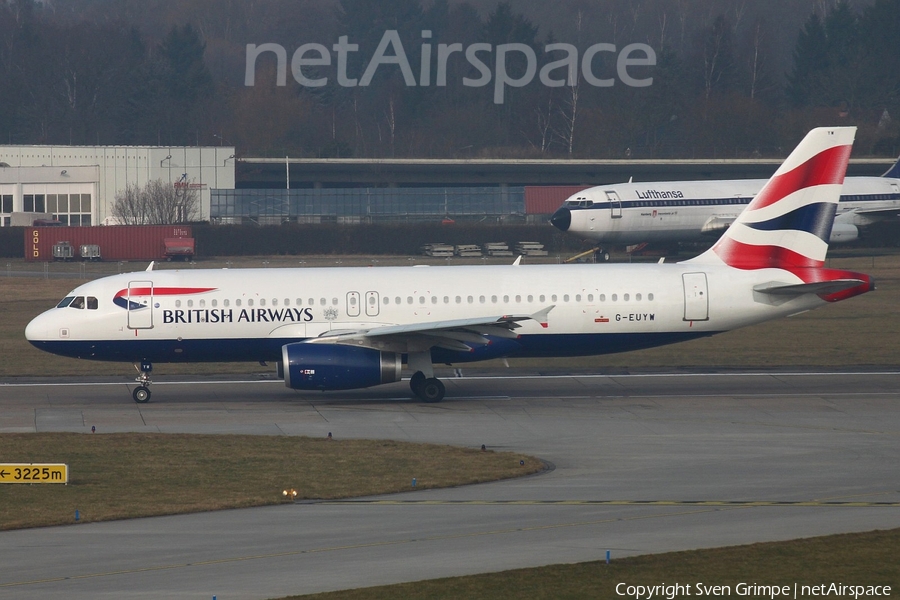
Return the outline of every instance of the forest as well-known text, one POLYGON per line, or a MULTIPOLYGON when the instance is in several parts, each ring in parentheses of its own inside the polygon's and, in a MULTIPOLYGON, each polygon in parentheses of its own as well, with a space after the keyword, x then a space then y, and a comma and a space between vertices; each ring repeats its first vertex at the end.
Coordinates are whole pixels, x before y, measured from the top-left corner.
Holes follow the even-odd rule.
POLYGON ((824 125, 858 125, 855 155, 896 156, 900 151, 900 0, 565 0, 561 2, 474 0, 179 0, 0 0, 0 144, 150 145, 234 145, 239 156, 385 158, 737 158, 784 155, 810 127, 824 125), (652 60, 636 60, 625 72, 645 84, 629 85, 621 70, 622 55, 635 43, 651 49, 652 60), (253 54, 251 48, 284 48, 286 67, 272 50, 253 54), (508 83, 497 94, 501 63, 508 83), (377 70, 366 68, 378 56, 377 70), (410 69, 397 57, 399 47, 410 69))

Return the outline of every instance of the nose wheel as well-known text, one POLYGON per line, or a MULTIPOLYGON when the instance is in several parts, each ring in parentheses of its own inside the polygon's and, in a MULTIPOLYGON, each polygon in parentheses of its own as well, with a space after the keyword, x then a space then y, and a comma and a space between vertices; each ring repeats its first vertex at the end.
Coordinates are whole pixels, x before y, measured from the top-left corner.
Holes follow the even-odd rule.
POLYGON ((149 362, 143 362, 139 364, 134 364, 135 369, 139 372, 139 376, 134 380, 140 384, 132 392, 133 399, 136 403, 143 404, 149 402, 151 395, 149 387, 152 382, 150 375, 152 371, 152 364, 149 362))
POLYGON ((132 391, 132 395, 135 402, 141 404, 149 402, 151 394, 150 389, 146 386, 142 385, 137 387, 132 391))

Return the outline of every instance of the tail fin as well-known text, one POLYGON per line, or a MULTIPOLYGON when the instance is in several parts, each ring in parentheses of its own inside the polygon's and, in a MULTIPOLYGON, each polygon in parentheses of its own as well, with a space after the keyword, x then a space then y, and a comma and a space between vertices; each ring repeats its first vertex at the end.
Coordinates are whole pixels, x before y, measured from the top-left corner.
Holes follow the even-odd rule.
POLYGON ((742 269, 781 268, 816 268, 823 267, 835 213, 856 131, 855 127, 814 128, 800 143, 752 201, 711 249, 688 262, 698 264, 723 264, 742 269))
POLYGON ((900 178, 900 156, 898 159, 890 169, 884 173, 881 177, 890 178, 900 178))

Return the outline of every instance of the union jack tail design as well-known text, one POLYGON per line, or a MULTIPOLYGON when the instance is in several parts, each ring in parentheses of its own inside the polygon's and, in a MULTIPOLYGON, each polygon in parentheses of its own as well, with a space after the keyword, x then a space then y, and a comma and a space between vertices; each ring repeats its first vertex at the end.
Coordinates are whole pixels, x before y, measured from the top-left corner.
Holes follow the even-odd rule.
POLYGON ((821 268, 824 264, 835 213, 856 131, 855 127, 814 128, 806 136, 747 207, 711 249, 689 262, 700 264, 724 264, 741 269, 783 268, 787 270, 821 268))

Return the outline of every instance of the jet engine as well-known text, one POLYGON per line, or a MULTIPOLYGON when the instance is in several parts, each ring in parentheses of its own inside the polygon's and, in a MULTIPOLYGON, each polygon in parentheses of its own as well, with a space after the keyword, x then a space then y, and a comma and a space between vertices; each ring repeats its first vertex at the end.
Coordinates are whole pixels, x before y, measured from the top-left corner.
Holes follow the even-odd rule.
POLYGON ((829 241, 829 243, 844 243, 856 240, 859 236, 859 231, 856 225, 841 223, 834 221, 829 241))
POLYGON ((400 354, 375 350, 370 348, 333 344, 326 344, 297 342, 282 346, 282 356, 285 385, 289 388, 303 390, 341 390, 362 388, 399 381, 401 377, 402 358, 400 354))

